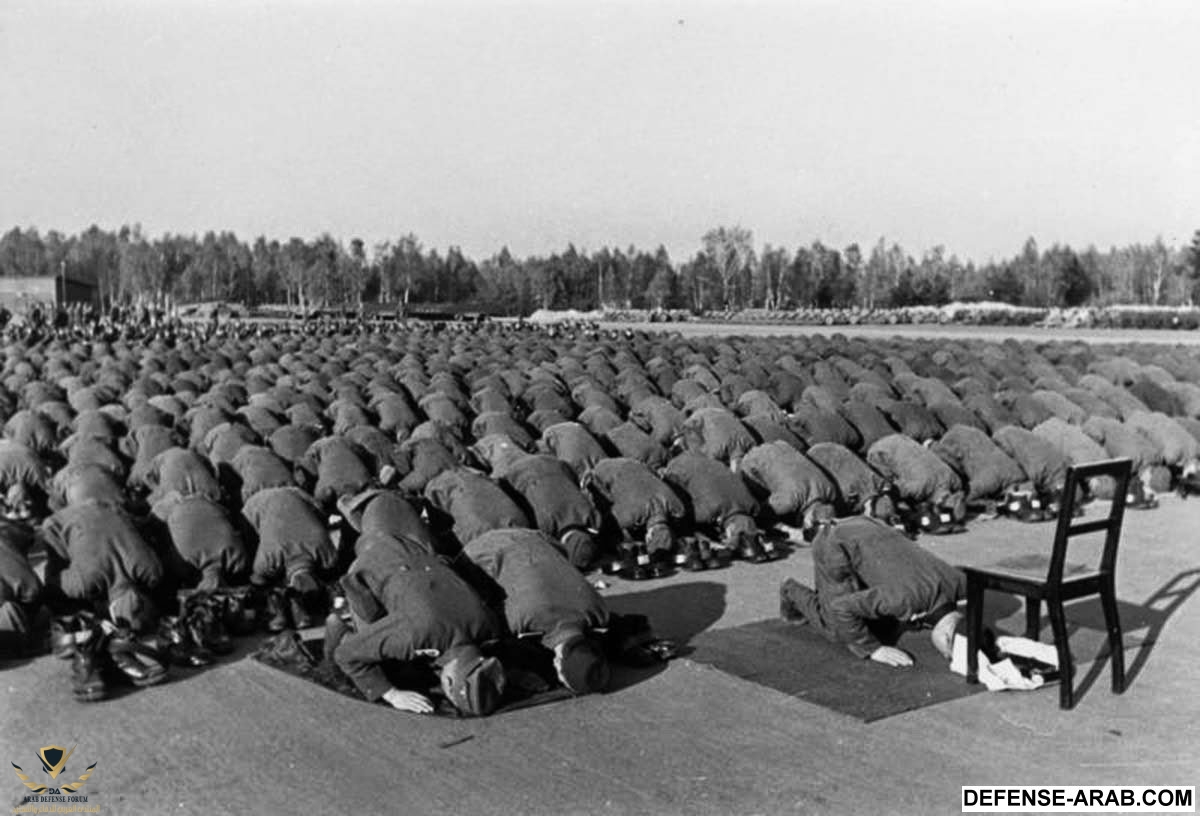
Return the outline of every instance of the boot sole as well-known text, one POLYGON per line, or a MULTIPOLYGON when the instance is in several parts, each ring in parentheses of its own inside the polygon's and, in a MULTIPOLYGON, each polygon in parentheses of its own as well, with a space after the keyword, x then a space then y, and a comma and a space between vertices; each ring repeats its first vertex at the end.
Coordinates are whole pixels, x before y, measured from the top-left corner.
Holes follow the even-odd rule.
POLYGON ((73 697, 80 702, 96 702, 105 699, 107 695, 107 689, 94 689, 83 691, 73 691, 73 697))
POLYGON ((133 685, 140 688, 159 684, 163 682, 167 679, 167 672, 146 678, 136 679, 126 676, 133 685))

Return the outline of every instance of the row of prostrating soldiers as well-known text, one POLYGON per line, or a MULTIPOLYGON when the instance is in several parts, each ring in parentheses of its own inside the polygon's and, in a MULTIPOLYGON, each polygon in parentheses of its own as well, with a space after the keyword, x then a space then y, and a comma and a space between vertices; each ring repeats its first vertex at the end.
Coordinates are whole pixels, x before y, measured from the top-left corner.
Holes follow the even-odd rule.
MULTIPOLYGON (((542 526, 580 567, 601 559, 608 525, 630 545, 608 562, 633 579, 716 565, 729 553, 755 561, 771 558, 771 543, 758 534, 759 524, 782 521, 806 529, 835 513, 908 511, 916 526, 938 532, 955 527, 971 501, 1032 482, 1029 501, 1051 502, 1065 461, 1097 458, 1096 442, 1084 428, 1108 430, 1100 456, 1136 445, 1147 481, 1170 474, 1166 452, 1174 445, 1176 477, 1195 461, 1194 440, 1179 422, 1108 394, 1114 413, 1124 405, 1128 416, 1048 417, 1026 434, 1017 426, 1000 427, 989 437, 974 423, 952 423, 931 447, 917 422, 937 430, 954 403, 927 397, 941 381, 900 372, 889 395, 853 399, 816 408, 836 387, 806 385, 789 413, 761 389, 744 389, 724 408, 728 384, 701 366, 674 380, 666 397, 623 386, 629 407, 591 382, 534 377, 517 402, 494 370, 472 380, 434 373, 419 401, 403 387, 367 398, 353 388, 330 389, 325 400, 301 400, 287 408, 251 401, 236 382, 217 383, 186 413, 191 447, 178 447, 169 412, 145 402, 124 413, 87 405, 68 419, 73 433, 63 444, 54 406, 19 412, 8 421, 9 443, 1 464, 10 516, 27 517, 44 494, 57 510, 40 528, 48 550, 45 580, 51 608, 102 603, 96 620, 84 612, 63 620, 54 645, 78 658, 103 639, 107 656, 121 673, 140 685, 164 678, 163 654, 192 665, 229 646, 221 624, 243 629, 256 618, 246 590, 221 589, 249 571, 270 628, 317 622, 325 596, 323 582, 342 567, 325 515, 342 499, 382 481, 427 501, 435 527, 446 526, 460 542, 496 527, 542 526), (161 622, 157 610, 174 610, 167 589, 201 588, 161 622), (68 463, 51 478, 41 455, 61 447, 68 463), (889 432, 867 445, 874 419, 861 405, 875 407, 889 432), (853 447, 817 438, 847 433, 858 434, 853 447), (1079 430, 1094 446, 1072 456, 1068 445, 1080 442, 1079 430), (894 399, 900 383, 923 400, 894 399), (470 456, 492 475, 461 467, 470 456), (407 422, 401 451, 390 450, 407 422), (964 449, 955 463, 954 440, 961 438, 964 449)), ((22 607, 30 596, 19 558, 2 572, 22 607)), ((1049 399, 1031 400, 1014 399, 1011 408, 1035 413, 1049 399)), ((95 676, 78 687, 83 699, 104 693, 95 676)), ((5 539, 27 538, 15 523, 5 539)), ((28 543, 7 547, 19 555, 28 543)))

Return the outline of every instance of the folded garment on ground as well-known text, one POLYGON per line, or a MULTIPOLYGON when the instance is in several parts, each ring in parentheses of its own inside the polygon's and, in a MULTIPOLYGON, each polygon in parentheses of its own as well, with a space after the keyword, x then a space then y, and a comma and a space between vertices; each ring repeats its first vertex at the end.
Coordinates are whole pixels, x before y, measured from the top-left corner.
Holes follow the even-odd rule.
MULTIPOLYGON (((1043 686, 1046 680, 1042 673, 1034 672, 1025 676, 1009 656, 992 663, 981 649, 977 654, 978 662, 978 678, 989 691, 1032 691, 1043 686)), ((967 638, 961 635, 955 635, 952 648, 951 671, 965 677, 967 672, 967 638)), ((1010 641, 1025 640, 1024 638, 1005 638, 1010 641)), ((1001 648, 999 642, 999 637, 996 645, 1001 648)), ((1057 665, 1056 657, 1053 666, 1057 665)))

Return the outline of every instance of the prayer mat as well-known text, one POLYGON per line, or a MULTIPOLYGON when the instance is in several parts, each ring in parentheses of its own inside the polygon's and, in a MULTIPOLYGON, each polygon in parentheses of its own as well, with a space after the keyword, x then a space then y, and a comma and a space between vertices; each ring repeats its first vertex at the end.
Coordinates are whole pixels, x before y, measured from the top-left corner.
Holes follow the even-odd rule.
POLYGON ((934 649, 927 631, 909 632, 896 644, 914 656, 915 666, 897 669, 854 656, 844 645, 830 642, 807 625, 770 619, 731 628, 706 631, 692 639, 686 659, 711 666, 732 675, 865 721, 871 722, 908 711, 982 692, 982 684, 967 685, 963 677, 951 673, 945 660, 934 649))
MULTIPOLYGON (((323 658, 323 642, 320 637, 308 639, 293 631, 287 630, 264 640, 252 657, 263 664, 357 700, 366 702, 355 686, 336 664, 323 658)), ((509 670, 508 682, 501 706, 489 716, 573 698, 573 693, 547 679, 541 666, 512 668, 522 657, 509 652, 506 664, 509 670)), ((458 718, 465 716, 438 694, 431 694, 435 716, 458 718)), ((431 672, 425 683, 417 681, 406 687, 430 685, 431 672)))

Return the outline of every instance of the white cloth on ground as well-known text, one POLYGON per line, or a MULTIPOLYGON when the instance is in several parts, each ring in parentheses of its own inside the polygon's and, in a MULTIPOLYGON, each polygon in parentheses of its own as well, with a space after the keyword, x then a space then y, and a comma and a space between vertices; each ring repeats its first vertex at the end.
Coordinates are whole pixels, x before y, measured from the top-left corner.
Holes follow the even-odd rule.
POLYGON ((1024 637, 1010 636, 997 636, 996 642, 997 647, 1005 654, 1033 659, 1058 669, 1058 661, 1057 650, 1053 645, 1032 640, 1024 637))
MULTIPOLYGON (((1023 676, 1009 658, 992 664, 981 650, 978 654, 978 679, 991 691, 1030 691, 1042 687, 1044 680, 1039 674, 1029 678, 1023 676)), ((966 676, 967 662, 967 638, 961 635, 954 635, 951 664, 950 670, 962 676, 966 676)))

